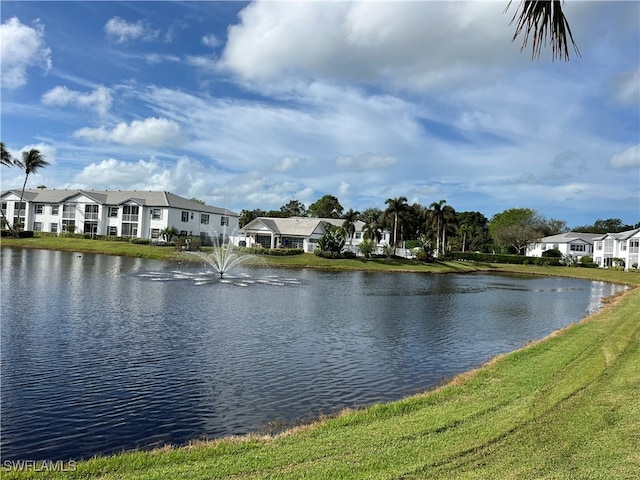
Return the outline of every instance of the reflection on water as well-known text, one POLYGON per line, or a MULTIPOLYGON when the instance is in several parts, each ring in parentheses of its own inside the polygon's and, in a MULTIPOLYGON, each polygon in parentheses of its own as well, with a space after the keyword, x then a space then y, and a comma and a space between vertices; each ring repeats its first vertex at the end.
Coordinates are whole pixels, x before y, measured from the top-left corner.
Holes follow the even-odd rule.
POLYGON ((1 435, 3 459, 66 459, 225 435, 248 433, 271 421, 290 421, 353 406, 398 398, 435 385, 442 380, 574 322, 600 307, 602 298, 623 288, 600 282, 555 278, 530 278, 484 275, 435 275, 313 271, 240 267, 224 277, 225 283, 205 265, 188 265, 119 257, 3 248, 1 304, 1 435))

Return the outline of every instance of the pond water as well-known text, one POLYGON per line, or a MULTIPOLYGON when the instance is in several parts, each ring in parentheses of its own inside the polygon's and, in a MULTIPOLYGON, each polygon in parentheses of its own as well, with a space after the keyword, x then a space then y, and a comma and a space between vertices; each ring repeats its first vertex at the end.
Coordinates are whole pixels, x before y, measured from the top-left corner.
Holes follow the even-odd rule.
POLYGON ((601 307, 601 299, 624 288, 605 283, 570 279, 486 275, 442 275, 294 270, 240 267, 221 281, 205 264, 184 264, 87 254, 1 248, 1 458, 64 460, 139 448, 259 431, 268 423, 287 423, 350 407, 399 398, 429 388, 448 378, 581 319, 601 307))

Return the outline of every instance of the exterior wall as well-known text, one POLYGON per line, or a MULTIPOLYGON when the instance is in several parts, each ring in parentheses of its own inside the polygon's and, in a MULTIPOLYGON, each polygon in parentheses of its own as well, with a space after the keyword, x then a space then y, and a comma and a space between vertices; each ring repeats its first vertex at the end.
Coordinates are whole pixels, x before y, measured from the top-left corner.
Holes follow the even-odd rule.
POLYGON ((595 242, 594 261, 601 267, 606 268, 614 266, 614 259, 618 258, 623 260, 625 270, 640 266, 640 231, 627 238, 616 239, 613 235, 608 234, 595 242))
POLYGON ((581 239, 574 239, 567 242, 541 242, 529 245, 527 248, 526 256, 537 257, 541 257, 544 251, 553 249, 557 249, 564 255, 571 255, 579 259, 585 256, 593 256, 593 245, 581 239))

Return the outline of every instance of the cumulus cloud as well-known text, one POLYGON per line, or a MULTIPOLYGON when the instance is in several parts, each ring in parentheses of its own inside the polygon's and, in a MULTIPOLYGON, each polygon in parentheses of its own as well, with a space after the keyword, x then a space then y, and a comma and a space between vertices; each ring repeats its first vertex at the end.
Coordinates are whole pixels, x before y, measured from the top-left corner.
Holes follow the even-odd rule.
POLYGON ((616 153, 612 156, 610 160, 610 164, 613 168, 617 169, 621 169, 632 168, 640 166, 640 144, 632 146, 621 152, 616 153))
POLYGON ((493 69, 501 69, 505 63, 523 62, 518 47, 507 42, 510 34, 509 17, 502 15, 503 6, 494 2, 315 2, 254 2, 239 13, 240 22, 229 29, 227 43, 219 65, 246 80, 261 81, 292 74, 374 83, 387 81, 399 87, 417 89, 447 85, 454 81, 476 82, 494 74, 493 69))
POLYGON ((136 40, 140 39, 145 40, 151 40, 157 38, 160 32, 151 29, 142 21, 140 20, 134 23, 128 22, 119 17, 112 17, 105 25, 104 30, 108 37, 117 43, 122 44, 132 40, 136 40))
POLYGON ((74 137, 96 142, 112 142, 127 145, 139 145, 151 147, 159 147, 165 145, 170 145, 174 146, 183 144, 185 140, 182 134, 179 126, 176 122, 162 118, 151 117, 144 120, 134 120, 129 124, 122 122, 112 129, 108 129, 104 127, 96 128, 83 128, 73 133, 74 137))
POLYGON ((60 106, 73 105, 83 108, 87 108, 92 109, 103 116, 107 114, 112 104, 112 98, 110 89, 102 86, 98 87, 92 93, 86 93, 70 90, 65 86, 57 86, 45 93, 42 98, 42 102, 47 105, 56 105, 60 106))
POLYGON ((377 169, 389 168, 397 163, 397 159, 392 156, 386 156, 369 153, 356 156, 348 155, 340 155, 335 160, 336 165, 345 169, 361 171, 377 169))
POLYGON ((14 89, 27 84, 27 70, 31 67, 40 67, 46 74, 50 69, 52 64, 51 57, 51 50, 46 45, 44 38, 44 27, 40 20, 35 20, 31 27, 21 23, 17 17, 13 17, 6 22, 0 25, 0 58, 2 70, 1 83, 3 87, 14 89))

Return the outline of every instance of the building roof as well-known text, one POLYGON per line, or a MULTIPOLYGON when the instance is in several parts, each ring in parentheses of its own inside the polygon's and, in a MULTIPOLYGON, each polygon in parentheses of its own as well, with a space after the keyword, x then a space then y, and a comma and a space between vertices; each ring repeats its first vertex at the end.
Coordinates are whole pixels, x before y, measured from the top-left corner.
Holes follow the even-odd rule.
POLYGON ((577 240, 581 240, 586 243, 592 244, 595 239, 601 235, 599 234, 576 232, 568 232, 542 238, 538 243, 569 243, 573 242, 577 240))
POLYGON ((634 236, 640 232, 640 228, 624 231, 623 232, 613 233, 599 234, 595 240, 603 240, 607 237, 611 237, 618 240, 626 240, 634 236))
MULTIPOLYGON (((257 217, 242 228, 241 231, 246 232, 250 232, 270 231, 277 235, 283 235, 301 237, 308 237, 317 232, 320 225, 324 219, 319 218, 299 217, 276 218, 270 217, 257 217)), ((323 228, 320 233, 325 233, 323 228)))
MULTIPOLYGON (((97 203, 109 205, 119 205, 130 202, 150 207, 166 207, 232 216, 239 216, 239 214, 223 208, 208 206, 165 191, 149 191, 99 190, 41 189, 30 189, 24 191, 24 199, 31 203, 45 203, 50 204, 63 203, 77 196, 82 195, 91 199, 97 203)), ((10 192, 20 197, 20 190, 7 190, 2 192, 2 198, 10 192)))

